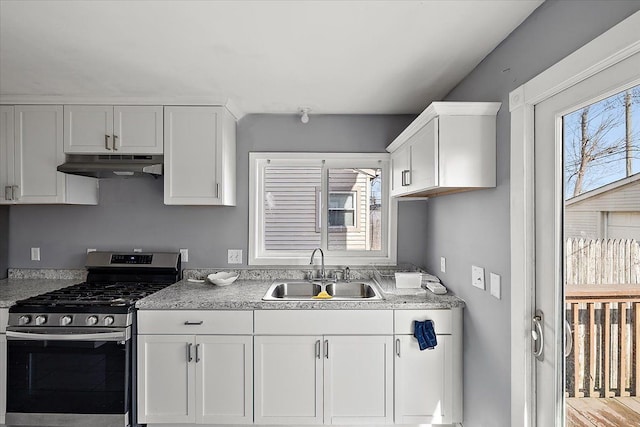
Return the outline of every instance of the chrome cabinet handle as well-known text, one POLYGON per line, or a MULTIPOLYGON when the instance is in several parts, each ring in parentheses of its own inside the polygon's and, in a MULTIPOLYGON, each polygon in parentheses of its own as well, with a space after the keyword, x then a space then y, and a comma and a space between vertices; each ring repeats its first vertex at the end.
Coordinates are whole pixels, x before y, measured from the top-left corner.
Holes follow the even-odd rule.
POLYGON ((219 189, 219 185, 220 184, 216 183, 216 198, 217 198, 221 197, 219 195, 220 192, 219 189))
POLYGON ((13 187, 11 186, 5 186, 5 200, 12 200, 13 198, 13 187))
POLYGON ((564 352, 564 356, 567 357, 569 356, 572 350, 573 344, 572 332, 571 327, 568 321, 565 318, 565 339, 564 352))
POLYGON ((187 343, 187 361, 190 362, 194 359, 193 358, 191 352, 192 347, 192 343, 187 343))
POLYGON ((200 344, 196 344, 195 349, 195 359, 196 363, 200 362, 200 358, 199 353, 200 344))
POLYGON ((18 200, 20 199, 19 186, 12 186, 12 200, 18 200))
POLYGON ((201 321, 196 321, 194 322, 190 321, 186 321, 185 320, 184 325, 202 325, 203 323, 202 319, 201 321))
POLYGON ((534 348, 534 356, 539 359, 541 359, 543 354, 544 346, 544 341, 543 328, 542 324, 543 318, 542 312, 538 311, 536 315, 533 318, 534 330, 533 328, 531 332, 533 340, 538 343, 537 349, 534 348))
POLYGON ((316 357, 317 359, 321 359, 321 341, 319 340, 317 340, 315 344, 316 353, 316 357))
POLYGON ((399 358, 400 356, 400 340, 398 339, 396 339, 396 354, 399 358))
POLYGON ((325 358, 328 359, 329 359, 329 344, 328 340, 325 340, 324 343, 325 358))
POLYGON ((109 146, 109 140, 110 136, 105 134, 105 149, 107 150, 111 150, 111 148, 109 146))
POLYGON ((403 170, 402 173, 402 186, 407 186, 411 185, 411 179, 410 170, 403 170))
POLYGON ((113 145, 113 150, 115 151, 119 150, 117 148, 118 140, 118 136, 116 135, 113 136, 114 140, 113 145))

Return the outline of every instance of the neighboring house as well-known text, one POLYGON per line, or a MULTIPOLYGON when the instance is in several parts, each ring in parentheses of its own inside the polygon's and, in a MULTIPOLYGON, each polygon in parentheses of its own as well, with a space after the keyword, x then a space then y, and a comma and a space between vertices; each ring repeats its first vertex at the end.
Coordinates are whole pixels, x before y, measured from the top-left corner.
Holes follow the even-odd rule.
POLYGON ((602 239, 635 239, 640 242, 640 172, 628 177, 579 195, 570 199, 565 202, 565 238, 602 239))
MULTIPOLYGON (((310 250, 321 246, 321 229, 322 225, 321 192, 322 171, 321 167, 269 166, 265 172, 265 245, 267 250, 310 250)), ((379 250, 381 246, 380 213, 380 195, 375 194, 374 180, 379 179, 380 170, 368 169, 330 169, 328 175, 330 192, 328 199, 328 249, 333 250, 379 250)))

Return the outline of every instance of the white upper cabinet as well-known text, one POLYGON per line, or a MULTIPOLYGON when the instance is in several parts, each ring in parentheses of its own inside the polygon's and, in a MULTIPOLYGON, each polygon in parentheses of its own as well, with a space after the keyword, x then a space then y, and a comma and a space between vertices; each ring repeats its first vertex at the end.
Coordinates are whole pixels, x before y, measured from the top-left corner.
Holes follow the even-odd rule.
POLYGON ((225 107, 213 106, 191 107, 174 106, 165 108, 164 123, 165 144, 164 203, 170 205, 221 205, 236 206, 236 178, 235 174, 236 154, 236 123, 234 118, 225 107))
POLYGON ((416 197, 433 196, 476 189, 495 187, 496 183, 496 115, 501 103, 463 102, 434 102, 386 148, 391 154, 392 176, 391 197, 411 196, 416 197))
POLYGON ((0 106, 0 187, 0 204, 47 204, 51 203, 72 204, 97 204, 98 200, 97 179, 63 174, 57 171, 57 166, 65 161, 63 149, 63 107, 54 105, 30 105, 28 106, 0 106))
POLYGON ((64 152, 70 154, 163 154, 163 108, 159 106, 113 106, 91 105, 64 105, 64 112, 65 127, 64 132, 64 152))

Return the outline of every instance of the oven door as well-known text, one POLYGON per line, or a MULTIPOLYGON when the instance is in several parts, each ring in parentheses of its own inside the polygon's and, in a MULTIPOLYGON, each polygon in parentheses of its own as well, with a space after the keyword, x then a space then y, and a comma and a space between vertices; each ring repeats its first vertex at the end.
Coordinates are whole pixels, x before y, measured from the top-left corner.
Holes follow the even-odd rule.
POLYGON ((114 329, 94 328, 81 330, 77 328, 16 328, 7 329, 7 410, 6 421, 8 425, 51 426, 126 426, 130 424, 129 415, 131 388, 131 328, 114 329))

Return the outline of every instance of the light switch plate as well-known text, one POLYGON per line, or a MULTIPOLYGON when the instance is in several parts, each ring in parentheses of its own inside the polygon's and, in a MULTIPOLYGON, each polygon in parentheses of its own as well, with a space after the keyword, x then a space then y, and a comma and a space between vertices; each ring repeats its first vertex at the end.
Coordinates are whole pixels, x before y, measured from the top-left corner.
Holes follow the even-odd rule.
POLYGON ((87 251, 86 249, 87 254, 91 252, 95 252, 98 250, 94 248, 87 248, 87 251))
POLYGON ((440 271, 443 273, 447 272, 446 271, 446 259, 445 257, 441 257, 440 260, 440 271))
POLYGON ((491 295, 498 299, 501 299, 501 276, 497 274, 493 273, 490 273, 490 291, 491 295))
POLYGON ((184 248, 186 249, 180 249, 181 258, 181 262, 188 262, 188 249, 184 248))
POLYGON ((242 264, 242 249, 228 249, 228 264, 242 264))
POLYGON ((140 248, 134 248, 133 251, 135 253, 141 253, 142 251, 142 249, 140 248))
POLYGON ((31 250, 31 260, 34 261, 40 261, 40 248, 38 247, 32 247, 31 250))
POLYGON ((485 290, 484 268, 472 265, 472 285, 480 289, 485 290))

